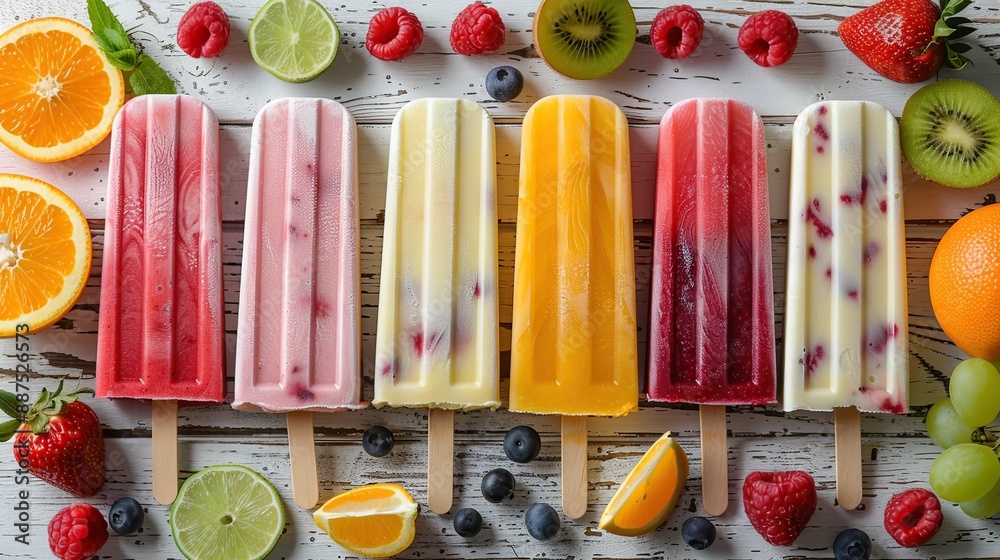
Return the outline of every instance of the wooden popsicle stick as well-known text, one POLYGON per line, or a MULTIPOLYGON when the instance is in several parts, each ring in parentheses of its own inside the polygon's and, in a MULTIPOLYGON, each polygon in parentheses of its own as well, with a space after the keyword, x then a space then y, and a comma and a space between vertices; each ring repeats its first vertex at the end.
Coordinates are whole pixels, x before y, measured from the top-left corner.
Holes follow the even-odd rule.
POLYGON ((316 505, 319 495, 312 412, 306 411, 296 411, 286 413, 287 430, 289 441, 289 447, 293 493, 296 504, 303 509, 311 509, 316 505))
POLYGON ((587 513, 587 505, 588 475, 587 477, 588 446, 587 416, 563 416, 561 423, 562 481, 562 505, 564 513, 571 519, 578 519, 587 513))
POLYGON ((701 434, 703 505, 706 511, 713 516, 721 516, 726 510, 728 506, 728 459, 726 409, 725 405, 700 405, 700 428, 701 434))
POLYGON ((152 423, 153 495, 155 500, 161 505, 170 505, 176 497, 178 489, 178 452, 177 429, 177 400, 153 400, 152 404, 151 425, 152 423))
POLYGON ((431 511, 440 515, 447 514, 452 505, 453 499, 454 439, 454 410, 433 409, 429 410, 428 441, 428 504, 431 511))
POLYGON ((854 510, 862 503, 861 430, 861 413, 856 407, 834 407, 837 497, 840 507, 847 510, 854 510))

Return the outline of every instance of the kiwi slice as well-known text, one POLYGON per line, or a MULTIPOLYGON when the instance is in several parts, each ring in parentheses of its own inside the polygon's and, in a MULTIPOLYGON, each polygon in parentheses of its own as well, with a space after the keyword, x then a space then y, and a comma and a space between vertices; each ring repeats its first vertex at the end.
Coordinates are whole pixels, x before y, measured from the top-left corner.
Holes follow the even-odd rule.
POLYGON ((533 36, 536 48, 545 62, 557 72, 575 79, 593 79, 609 74, 624 62, 634 46, 637 30, 634 12, 627 0, 543 0, 534 17, 533 36))
POLYGON ((901 142, 905 156, 920 175, 934 182, 957 188, 970 188, 985 185, 1000 177, 1000 101, 984 88, 971 82, 955 79, 947 79, 923 87, 912 96, 905 105, 900 124, 901 142))

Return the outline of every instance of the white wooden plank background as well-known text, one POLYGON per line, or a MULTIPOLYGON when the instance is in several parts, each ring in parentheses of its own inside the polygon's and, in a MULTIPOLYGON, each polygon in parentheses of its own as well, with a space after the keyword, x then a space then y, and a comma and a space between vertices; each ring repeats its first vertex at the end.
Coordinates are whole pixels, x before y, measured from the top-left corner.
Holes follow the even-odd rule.
MULTIPOLYGON (((648 26, 656 12, 669 2, 634 2, 641 39, 626 64, 607 78, 583 83, 566 79, 549 70, 531 48, 530 24, 537 0, 494 0, 509 30, 502 54, 470 58, 452 53, 448 44, 450 22, 467 0, 398 1, 419 15, 427 34, 419 51, 402 63, 384 63, 369 56, 362 45, 369 17, 386 3, 322 0, 340 25, 344 40, 335 63, 321 78, 308 84, 286 85, 255 66, 246 48, 246 29, 263 0, 222 0, 234 26, 230 45, 219 58, 206 61, 187 58, 174 44, 177 21, 192 1, 112 0, 111 7, 187 93, 206 101, 222 120, 227 331, 230 359, 234 348, 250 123, 263 103, 284 96, 324 96, 342 101, 359 121, 362 193, 362 276, 366 395, 370 397, 389 127, 392 116, 408 100, 429 96, 460 96, 480 102, 498 121, 502 348, 508 349, 520 122, 531 102, 552 93, 589 93, 607 96, 624 108, 631 122, 641 342, 645 336, 656 124, 670 104, 691 96, 730 96, 753 104, 767 122, 779 353, 783 299, 790 123, 802 108, 819 99, 864 99, 882 103, 898 116, 915 87, 887 82, 857 61, 836 38, 837 22, 875 0, 779 1, 689 0, 706 18, 706 37, 695 57, 677 62, 660 59, 648 44, 648 26), (775 8, 793 15, 802 32, 798 53, 781 69, 756 68, 735 46, 736 30, 748 13, 775 8), (489 68, 502 63, 520 67, 528 83, 518 101, 501 105, 488 98, 481 83, 489 68)), ((945 505, 945 525, 932 542, 917 549, 900 549, 882 528, 882 508, 894 492, 926 484, 926 472, 938 451, 923 430, 922 415, 944 393, 949 372, 962 357, 935 322, 927 294, 927 269, 937 241, 953 220, 996 197, 1000 184, 961 192, 923 182, 907 167, 905 178, 908 255, 912 414, 864 416, 864 509, 847 513, 834 504, 832 419, 828 413, 780 413, 776 406, 730 409, 730 510, 716 521, 720 539, 711 549, 696 553, 681 541, 678 528, 688 516, 700 513, 700 467, 696 408, 646 405, 627 418, 590 420, 590 513, 578 522, 566 520, 556 541, 537 544, 524 531, 523 512, 540 500, 558 506, 558 425, 555 420, 500 411, 462 414, 456 423, 456 507, 474 506, 484 515, 486 530, 471 541, 454 535, 450 517, 421 512, 417 540, 402 558, 593 558, 829 558, 835 533, 852 526, 866 530, 875 543, 875 558, 982 558, 999 556, 997 521, 967 519, 955 505, 945 505), (639 456, 660 433, 672 429, 692 459, 691 475, 679 508, 662 528, 647 537, 630 539, 602 533, 596 526, 601 511, 639 456), (811 472, 819 485, 820 507, 793 547, 771 548, 753 531, 741 509, 739 481, 751 470, 796 468, 811 472), (543 434, 541 458, 528 465, 512 465, 503 455, 501 441, 507 428, 528 422, 543 434), (514 502, 500 505, 487 504, 478 491, 481 475, 498 465, 513 471, 519 483, 514 502)), ((280 488, 289 514, 287 531, 271 557, 293 559, 350 557, 316 528, 308 511, 299 510, 291 499, 283 416, 238 412, 223 406, 181 410, 181 461, 183 476, 207 465, 237 461, 263 472, 280 488)), ((66 376, 93 385, 108 145, 106 141, 87 154, 65 163, 34 165, 0 148, 0 172, 20 172, 46 179, 72 194, 90 219, 95 241, 94 267, 84 296, 63 321, 31 338, 34 391, 66 376)), ((417 410, 369 410, 316 417, 322 501, 345 487, 380 481, 399 482, 425 505, 426 412, 417 410), (360 433, 377 422, 396 432, 397 446, 389 457, 375 460, 361 451, 360 433)), ((90 400, 105 425, 108 448, 108 483, 90 502, 105 511, 119 497, 131 495, 147 506, 147 520, 140 536, 110 538, 101 558, 178 558, 167 524, 168 508, 154 504, 150 491, 149 404, 129 401, 90 400)), ((14 467, 8 450, 0 454, 0 557, 48 558, 44 527, 55 511, 75 500, 59 490, 32 480, 30 546, 14 543, 14 467)), ((980 30, 970 37, 974 67, 960 74, 1000 94, 1000 8, 994 0, 979 0, 967 11, 980 30)), ((0 29, 32 17, 56 14, 87 22, 84 0, 20 0, 0 6, 0 29)), ((0 384, 13 389, 13 341, 0 340, 0 384)))

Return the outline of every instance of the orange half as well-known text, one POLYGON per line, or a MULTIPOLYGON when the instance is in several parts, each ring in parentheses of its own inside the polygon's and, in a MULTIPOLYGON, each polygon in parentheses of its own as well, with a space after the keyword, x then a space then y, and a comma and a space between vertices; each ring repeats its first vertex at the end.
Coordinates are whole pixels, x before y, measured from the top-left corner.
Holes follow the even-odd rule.
POLYGON ((11 337, 18 333, 27 334, 22 324, 32 333, 49 326, 61 318, 74 304, 84 289, 91 268, 92 250, 90 232, 82 211, 66 194, 48 183, 22 175, 0 174, 0 337, 11 337))
POLYGON ((110 132, 114 117, 124 101, 124 83, 121 71, 111 65, 87 28, 71 20, 56 16, 29 20, 11 28, 0 36, 0 142, 23 157, 40 162, 62 161, 83 153, 102 141, 110 132))
POLYGON ((600 528, 611 533, 624 536, 639 536, 651 532, 661 525, 673 510, 684 488, 688 474, 688 459, 682 448, 670 437, 668 432, 653 444, 626 478, 603 513, 599 523, 600 528))
POLYGON ((375 484, 357 488, 334 497, 313 513, 314 520, 319 527, 328 533, 333 540, 351 552, 374 558, 390 557, 400 553, 410 546, 415 536, 415 523, 418 507, 406 490, 396 484, 375 484))

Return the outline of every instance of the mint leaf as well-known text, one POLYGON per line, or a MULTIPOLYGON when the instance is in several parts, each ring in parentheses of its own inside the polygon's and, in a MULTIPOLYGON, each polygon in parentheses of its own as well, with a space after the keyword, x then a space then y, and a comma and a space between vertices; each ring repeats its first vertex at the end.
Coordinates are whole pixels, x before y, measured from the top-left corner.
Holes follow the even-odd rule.
POLYGON ((162 68, 152 59, 148 56, 144 55, 140 55, 136 68, 129 77, 129 83, 133 92, 137 95, 156 94, 175 94, 177 93, 175 84, 162 68))
POLYGON ((7 391, 0 391, 0 410, 12 418, 20 418, 17 410, 18 402, 16 395, 7 391))
MULTIPOLYGON (((103 0, 87 0, 88 13, 95 36, 102 36, 107 37, 106 30, 110 30, 112 35, 127 39, 127 35, 123 26, 103 0)), ((121 44, 115 44, 118 51, 121 48, 121 44)))
POLYGON ((105 28, 100 32, 95 32, 93 36, 113 66, 125 71, 130 71, 135 68, 138 55, 135 47, 131 42, 126 35, 121 35, 116 31, 109 28, 105 28))
POLYGON ((87 0, 88 11, 95 40, 112 65, 123 71, 132 73, 128 78, 132 91, 137 95, 156 93, 176 93, 176 86, 166 73, 151 59, 147 56, 140 54, 124 27, 111 11, 104 0, 87 0))
POLYGON ((104 28, 100 31, 94 31, 95 41, 96 39, 105 51, 116 52, 122 50, 130 50, 134 52, 136 49, 128 37, 124 32, 109 28, 104 28))
POLYGON ((130 40, 121 22, 117 19, 103 0, 88 0, 88 11, 95 40, 114 66, 120 69, 128 71, 134 69, 137 56, 136 48, 130 40))
POLYGON ((137 54, 134 48, 118 51, 113 52, 105 51, 105 54, 112 65, 121 70, 126 71, 130 71, 134 70, 137 64, 137 54))
POLYGON ((21 424, 20 420, 10 420, 0 424, 0 442, 5 442, 15 435, 21 424))

